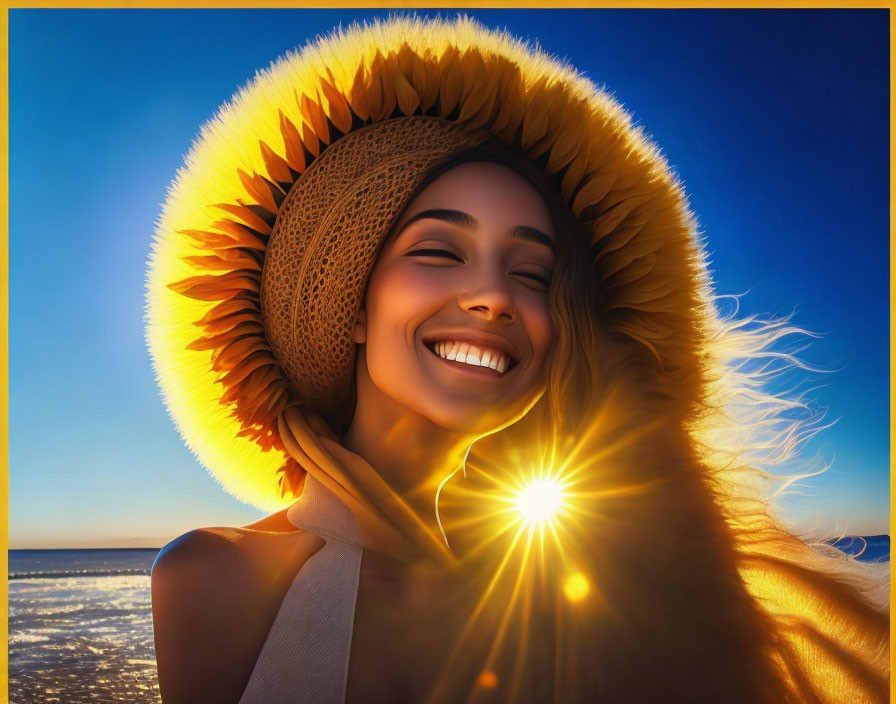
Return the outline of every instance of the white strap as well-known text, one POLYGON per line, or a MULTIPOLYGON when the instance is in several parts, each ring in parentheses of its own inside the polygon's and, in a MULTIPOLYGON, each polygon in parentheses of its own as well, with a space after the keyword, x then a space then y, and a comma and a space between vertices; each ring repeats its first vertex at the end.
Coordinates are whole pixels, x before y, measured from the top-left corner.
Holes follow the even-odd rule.
POLYGON ((356 519, 348 507, 313 477, 307 475, 302 497, 289 509, 287 516, 295 526, 325 538, 326 544, 302 566, 284 598, 239 704, 344 704, 363 545, 356 519))

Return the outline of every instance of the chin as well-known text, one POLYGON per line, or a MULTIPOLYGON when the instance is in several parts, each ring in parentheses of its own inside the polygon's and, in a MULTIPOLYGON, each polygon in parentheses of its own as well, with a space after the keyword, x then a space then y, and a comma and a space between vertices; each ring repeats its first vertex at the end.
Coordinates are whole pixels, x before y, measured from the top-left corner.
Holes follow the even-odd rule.
POLYGON ((474 404, 458 402, 425 404, 418 409, 418 413, 445 430, 480 437, 495 433, 515 423, 527 414, 537 402, 544 392, 539 392, 530 398, 510 404, 492 404, 484 408, 480 401, 474 404))

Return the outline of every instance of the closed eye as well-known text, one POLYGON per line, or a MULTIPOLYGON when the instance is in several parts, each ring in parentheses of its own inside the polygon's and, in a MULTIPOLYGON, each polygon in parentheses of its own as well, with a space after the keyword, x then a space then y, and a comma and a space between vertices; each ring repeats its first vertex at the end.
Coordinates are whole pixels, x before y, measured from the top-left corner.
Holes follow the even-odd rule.
MULTIPOLYGON (((407 252, 405 256, 414 256, 439 258, 452 260, 461 263, 465 262, 460 256, 449 250, 433 248, 424 248, 407 252)), ((515 276, 529 279, 542 285, 546 288, 550 286, 550 280, 546 277, 534 272, 522 271, 512 273, 515 276)))
POLYGON ((420 249, 411 251, 406 254, 406 256, 413 256, 432 257, 452 259, 459 262, 463 262, 463 259, 449 250, 428 248, 426 249, 420 249))
POLYGON ((521 272, 514 272, 514 275, 520 277, 528 278, 542 284, 547 287, 550 285, 550 280, 543 276, 532 272, 519 271, 521 272))

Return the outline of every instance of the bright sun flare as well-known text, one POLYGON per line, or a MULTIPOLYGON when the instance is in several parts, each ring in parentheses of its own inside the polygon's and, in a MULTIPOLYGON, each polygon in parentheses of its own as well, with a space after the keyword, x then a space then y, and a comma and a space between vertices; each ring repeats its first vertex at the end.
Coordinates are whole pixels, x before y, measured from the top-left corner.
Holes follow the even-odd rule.
POLYGON ((533 524, 537 524, 550 521, 551 519, 561 507, 563 502, 563 493, 561 485, 553 479, 544 478, 531 481, 520 491, 517 501, 517 507, 524 521, 533 524))

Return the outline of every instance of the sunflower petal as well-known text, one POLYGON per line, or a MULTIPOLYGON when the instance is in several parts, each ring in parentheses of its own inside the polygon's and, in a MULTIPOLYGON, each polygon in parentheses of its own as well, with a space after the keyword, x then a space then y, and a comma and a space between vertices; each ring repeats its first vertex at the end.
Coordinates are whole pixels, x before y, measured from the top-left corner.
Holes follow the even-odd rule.
POLYGON ((400 110, 404 115, 412 115, 420 105, 420 100, 415 90, 400 72, 396 72, 394 80, 395 84, 395 91, 397 103, 400 110))
POLYGON ((414 82, 421 97, 421 107, 424 113, 432 108, 439 96, 440 86, 440 67, 438 62, 432 55, 430 51, 422 58, 418 56, 414 66, 414 82))
MULTIPOLYGON (((352 122, 351 110, 344 95, 336 89, 333 83, 325 79, 321 79, 321 89, 327 101, 327 113, 334 126, 343 133, 348 133, 351 128, 352 122)), ((332 74, 328 72, 329 77, 332 81, 332 74)))
POLYGON ((330 140, 329 127, 327 123, 326 115, 318 99, 313 101, 310 97, 303 93, 301 97, 300 102, 302 113, 305 118, 319 140, 325 144, 329 144, 330 140))
POLYGON ((196 325, 202 327, 205 333, 209 335, 216 335, 236 328, 239 324, 249 322, 261 323, 263 319, 256 313, 244 313, 225 317, 202 324, 196 323, 196 325))
POLYGON ((195 324, 201 326, 205 325, 214 321, 233 315, 250 312, 257 313, 257 310, 250 302, 243 299, 229 300, 218 304, 213 307, 195 324))
POLYGON ((450 47, 443 55, 440 61, 441 79, 439 94, 441 117, 447 117, 452 113, 457 105, 463 92, 464 82, 463 68, 459 59, 458 50, 454 47, 450 47))
POLYGON ((213 225, 218 231, 230 238, 233 244, 239 246, 262 251, 266 248, 264 242, 250 230, 241 224, 228 219, 221 219, 214 222, 213 225))
POLYGON ((370 116, 370 108, 367 93, 367 89, 369 81, 369 75, 363 63, 359 65, 352 83, 352 86, 346 98, 353 112, 363 121, 367 121, 370 116))
POLYGON ((251 336, 237 339, 221 348, 214 350, 212 354, 212 366, 215 371, 228 371, 234 367, 241 358, 260 350, 267 349, 267 344, 262 337, 256 336, 251 336))
POLYGON ((224 332, 209 336, 204 336, 197 339, 187 345, 187 349, 194 350, 203 350, 214 349, 225 345, 232 340, 250 335, 263 335, 264 328, 261 322, 257 321, 245 321, 224 332))
POLYGON ((183 260, 198 268, 213 271, 228 271, 237 268, 250 268, 254 267, 260 269, 257 261, 240 249, 223 250, 216 255, 194 256, 183 257, 183 260), (220 256, 224 252, 241 252, 241 257, 236 260, 229 258, 229 256, 220 256))
POLYGON ((286 161, 272 150, 264 141, 259 140, 259 144, 262 156, 268 175, 272 181, 283 183, 292 183, 293 179, 288 165, 286 161))
POLYGON ((271 352, 260 350, 249 355, 230 371, 218 379, 218 382, 227 387, 238 387, 239 383, 247 376, 256 369, 267 366, 278 366, 276 361, 271 352))
POLYGON ((270 235, 272 229, 270 225, 249 207, 241 203, 237 204, 221 203, 213 206, 235 216, 247 227, 261 235, 265 236, 270 235))
POLYGON ((271 183, 261 175, 255 174, 251 176, 241 169, 236 169, 239 177, 248 195, 252 197, 256 203, 260 205, 273 214, 277 212, 278 208, 271 191, 272 187, 271 183))
POLYGON ((493 132, 507 143, 511 143, 517 129, 525 114, 524 89, 519 68, 515 66, 511 66, 501 87, 501 98, 499 111, 492 128, 493 132))
POLYGON ((530 90, 528 94, 528 105, 524 117, 521 144, 524 149, 528 150, 547 133, 549 122, 549 109, 544 96, 544 86, 548 78, 542 76, 536 84, 530 90))
POLYGON ((280 130, 283 138, 285 151, 285 158, 290 168, 298 173, 304 172, 306 165, 305 155, 300 135, 294 124, 280 110, 280 130))

